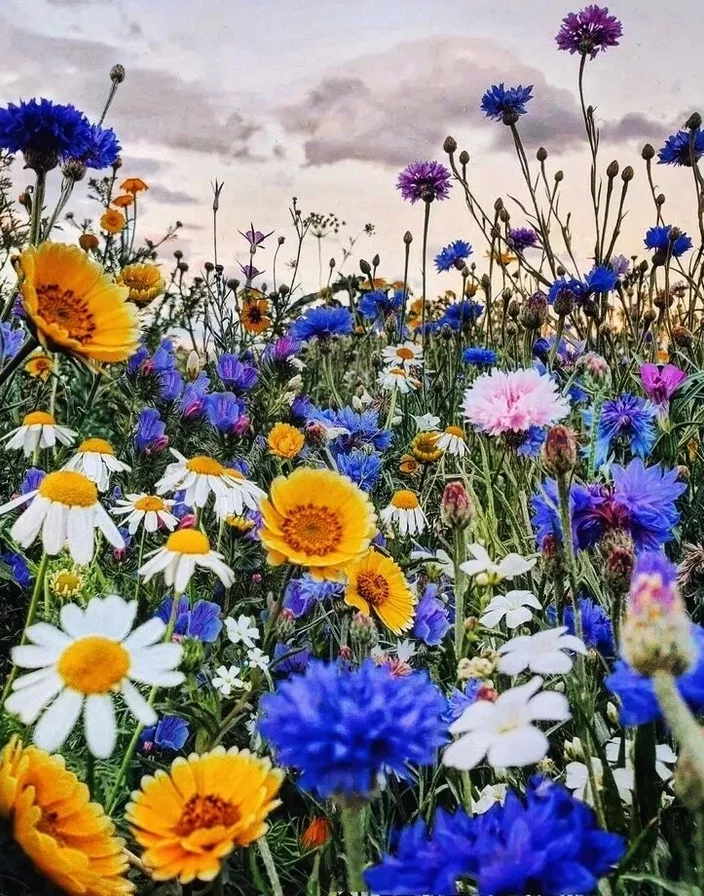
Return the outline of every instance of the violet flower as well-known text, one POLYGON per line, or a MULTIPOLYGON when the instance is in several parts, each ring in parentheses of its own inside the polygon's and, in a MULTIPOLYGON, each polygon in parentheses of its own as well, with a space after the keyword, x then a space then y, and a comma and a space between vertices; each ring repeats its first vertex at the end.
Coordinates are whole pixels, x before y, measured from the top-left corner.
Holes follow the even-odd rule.
POLYGON ((648 363, 642 366, 640 372, 643 387, 649 399, 656 408, 658 418, 661 422, 667 418, 669 411, 669 403, 672 396, 687 378, 687 374, 672 364, 667 364, 660 369, 656 364, 648 363))

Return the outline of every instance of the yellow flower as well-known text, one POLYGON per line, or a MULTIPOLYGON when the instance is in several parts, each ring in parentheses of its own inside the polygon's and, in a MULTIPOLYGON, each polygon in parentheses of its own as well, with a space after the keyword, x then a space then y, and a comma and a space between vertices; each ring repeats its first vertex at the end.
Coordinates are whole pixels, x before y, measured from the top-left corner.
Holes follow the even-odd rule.
POLYGON ((489 251, 487 253, 487 257, 493 258, 494 262, 503 267, 517 260, 516 256, 509 252, 503 252, 495 250, 493 252, 489 251))
POLYGON ((113 205, 119 208, 125 208, 131 206, 134 202, 134 197, 131 193, 126 193, 116 196, 112 201, 113 205))
POLYGON ((115 209, 108 208, 100 219, 100 225, 103 230, 110 234, 116 234, 123 230, 126 223, 126 219, 124 215, 115 209))
POLYGON ((139 192, 148 190, 149 188, 146 182, 139 178, 135 177, 126 179, 120 186, 120 189, 125 192, 134 195, 139 192))
POLYGON ((90 233, 82 233, 79 238, 79 244, 82 249, 86 251, 97 249, 99 243, 98 237, 90 233))
POLYGON ((396 634, 404 632, 412 626, 414 615, 415 598, 400 568, 394 560, 372 549, 362 560, 350 565, 345 571, 348 579, 344 602, 368 615, 373 611, 387 628, 396 634))
POLYGON ((25 370, 30 376, 46 381, 50 375, 53 369, 53 362, 52 358, 43 352, 39 351, 31 356, 25 365, 25 370))
POLYGON ((254 521, 243 516, 231 514, 226 517, 225 520, 226 525, 230 528, 234 536, 238 538, 245 536, 256 526, 254 521))
POLYGON ((126 301, 128 289, 114 285, 100 266, 77 247, 59 243, 45 242, 38 247, 25 250, 20 256, 18 264, 23 306, 44 347, 99 361, 113 362, 126 360, 138 347, 139 323, 136 308, 126 301))
POLYGON ((268 435, 267 440, 270 452, 279 458, 291 459, 297 456, 301 451, 305 443, 305 439, 303 433, 292 425, 279 422, 272 429, 268 435))
POLYGON ((424 431, 418 433, 411 442, 411 452, 414 458, 423 463, 433 463, 437 461, 441 458, 443 453, 442 449, 438 447, 439 433, 431 431, 424 431))
POLYGON ((41 874, 68 896, 124 896, 134 892, 134 887, 125 877, 127 863, 123 841, 115 835, 115 828, 99 804, 90 801, 88 788, 71 772, 66 769, 63 758, 51 755, 33 746, 23 747, 18 738, 13 738, 0 755, 0 817, 11 821, 14 840, 31 860, 41 874))
POLYGON ((129 288, 129 299, 139 305, 145 305, 164 292, 165 288, 165 282, 158 267, 152 263, 126 265, 116 277, 116 284, 129 288))
POLYGON ((269 311, 269 301, 260 293, 255 293, 249 296, 243 301, 241 313, 241 319, 244 329, 253 333, 260 333, 266 331, 271 325, 272 321, 268 315, 269 311))
POLYGON ((169 773, 160 770, 152 777, 143 777, 140 791, 135 792, 125 814, 134 838, 143 848, 142 861, 154 880, 161 881, 177 878, 182 885, 197 879, 208 881, 215 879, 220 872, 222 861, 237 847, 246 846, 263 836, 267 831, 266 817, 280 802, 276 797, 281 785, 283 772, 272 768, 269 760, 257 758, 248 751, 218 747, 210 753, 175 759, 169 773))
POLYGON ((62 599, 75 598, 81 593, 85 585, 85 579, 79 567, 65 567, 51 574, 48 580, 50 593, 62 599))
POLYGON ((341 580, 343 568, 366 553, 376 530, 376 516, 367 495, 347 478, 331 470, 300 468, 287 477, 277 477, 272 483, 269 498, 262 499, 260 506, 263 519, 260 538, 268 553, 267 559, 270 564, 277 565, 287 562, 307 567, 316 579, 341 580))

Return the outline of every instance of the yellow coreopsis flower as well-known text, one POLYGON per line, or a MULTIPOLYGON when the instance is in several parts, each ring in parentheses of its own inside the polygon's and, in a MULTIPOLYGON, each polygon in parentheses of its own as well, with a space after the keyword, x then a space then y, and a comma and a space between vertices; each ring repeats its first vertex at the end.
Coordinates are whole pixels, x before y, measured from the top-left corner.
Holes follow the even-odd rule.
POLYGON ((398 564, 392 559, 372 549, 362 560, 349 566, 345 571, 347 575, 347 585, 345 595, 345 602, 369 615, 373 612, 387 628, 398 635, 412 626, 416 600, 398 564))
POLYGON ((154 264, 144 263, 125 266, 116 277, 116 283, 129 288, 129 299, 139 305, 145 305, 163 293, 165 289, 165 282, 158 267, 154 264))
POLYGON ((110 234, 116 234, 123 230, 126 223, 126 219, 124 215, 116 209, 108 208, 100 219, 100 225, 103 230, 110 234))
POLYGON ((278 422, 269 433, 267 438, 267 442, 270 452, 276 456, 286 459, 291 459, 297 456, 303 448, 305 443, 305 439, 303 433, 295 427, 289 424, 278 422))

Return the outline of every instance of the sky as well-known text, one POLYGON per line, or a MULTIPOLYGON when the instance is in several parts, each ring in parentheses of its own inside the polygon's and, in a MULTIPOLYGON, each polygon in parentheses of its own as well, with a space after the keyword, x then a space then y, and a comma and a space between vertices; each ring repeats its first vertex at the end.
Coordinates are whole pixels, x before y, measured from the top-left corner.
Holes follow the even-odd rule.
MULTIPOLYGON (((402 276, 404 231, 414 233, 410 281, 419 283, 422 208, 404 203, 395 187, 399 170, 416 159, 443 158, 442 142, 449 133, 470 153, 469 180, 486 207, 499 195, 527 199, 508 131, 502 124, 486 121, 479 110, 482 93, 493 83, 533 84, 535 97, 519 126, 531 159, 540 144, 548 148, 548 168, 565 170, 563 209, 570 209, 579 257, 586 267, 592 238, 587 186, 588 165, 576 90, 578 58, 557 50, 554 39, 562 17, 573 9, 568 0, 434 0, 430 3, 389 0, 37 0, 2 0, 0 7, 0 104, 39 95, 80 106, 90 118, 98 118, 110 85, 108 71, 118 61, 128 70, 107 117, 123 144, 124 176, 141 176, 151 186, 140 206, 141 235, 154 239, 176 218, 183 223, 177 244, 194 270, 212 258, 212 181, 224 182, 218 218, 220 259, 234 276, 237 261, 247 261, 247 245, 238 232, 250 226, 287 238, 279 258, 285 262, 296 254, 289 209, 293 195, 304 212, 334 213, 346 226, 321 244, 326 278, 328 261, 369 222, 375 224, 375 235, 359 237, 350 266, 379 252, 382 272, 390 280, 402 276)), ((657 147, 686 120, 702 99, 699 75, 701 0, 679 0, 676 16, 665 16, 656 0, 620 0, 609 5, 625 26, 621 44, 588 63, 585 84, 602 132, 602 169, 613 159, 636 169, 621 249, 626 255, 641 252, 643 233, 655 220, 639 150, 647 140, 657 147)), ((456 188, 451 199, 433 207, 429 245, 431 254, 458 237, 472 242, 480 268, 486 248, 456 188)), ((655 169, 657 186, 666 194, 665 219, 689 230, 697 229, 690 172, 661 166, 655 169)), ((312 239, 303 256, 302 275, 311 291, 319 285, 317 245, 312 239)), ((272 239, 255 263, 270 274, 272 239)), ((523 223, 519 209, 507 200, 515 226, 523 223)), ((433 288, 450 287, 449 281, 435 278, 433 288)), ((88 208, 77 199, 77 216, 88 208)))

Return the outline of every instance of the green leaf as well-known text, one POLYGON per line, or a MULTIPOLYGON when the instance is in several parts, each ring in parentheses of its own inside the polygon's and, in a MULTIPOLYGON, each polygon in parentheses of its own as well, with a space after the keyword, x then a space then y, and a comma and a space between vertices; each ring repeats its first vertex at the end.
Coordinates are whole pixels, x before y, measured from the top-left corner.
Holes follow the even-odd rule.
POLYGON ((619 881, 629 881, 641 883, 651 883, 659 887, 667 893, 673 896, 702 896, 702 892, 698 886, 691 884, 668 881, 653 875, 645 874, 630 874, 619 877, 619 881))

